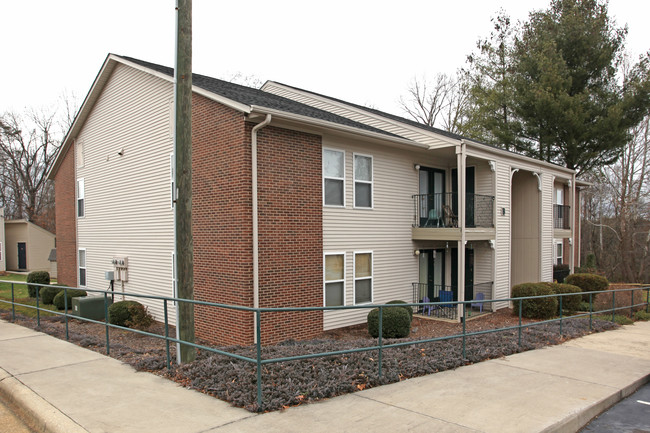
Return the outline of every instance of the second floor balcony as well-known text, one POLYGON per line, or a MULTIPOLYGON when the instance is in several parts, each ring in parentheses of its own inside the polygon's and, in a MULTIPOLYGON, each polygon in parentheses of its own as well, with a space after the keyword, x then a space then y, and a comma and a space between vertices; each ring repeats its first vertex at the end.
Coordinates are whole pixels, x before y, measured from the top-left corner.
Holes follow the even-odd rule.
POLYGON ((570 206, 566 205, 562 205, 554 204, 553 209, 554 229, 569 230, 571 229, 570 221, 571 217, 570 206))
MULTIPOLYGON (((420 228, 457 228, 460 226, 458 218, 459 212, 458 193, 450 193, 419 194, 413 196, 415 213, 413 227, 420 228)), ((466 196, 466 206, 465 227, 470 228, 494 228, 494 196, 469 193, 466 196)))

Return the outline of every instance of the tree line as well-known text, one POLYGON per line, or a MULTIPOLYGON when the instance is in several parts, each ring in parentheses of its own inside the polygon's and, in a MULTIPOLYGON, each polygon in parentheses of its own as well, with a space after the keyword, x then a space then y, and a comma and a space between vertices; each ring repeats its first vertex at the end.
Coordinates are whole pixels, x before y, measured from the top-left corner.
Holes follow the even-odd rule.
POLYGON ((525 22, 513 23, 503 9, 492 19, 493 29, 489 36, 478 41, 474 52, 467 56, 467 64, 454 75, 440 74, 433 79, 414 79, 400 102, 404 113, 418 121, 492 145, 576 170, 579 176, 593 184, 584 194, 582 213, 582 259, 589 257, 613 281, 650 282, 650 266, 648 252, 650 246, 649 221, 648 130, 650 103, 650 50, 635 59, 625 52, 626 27, 620 27, 608 16, 608 2, 600 0, 552 0, 547 9, 531 12, 525 22))

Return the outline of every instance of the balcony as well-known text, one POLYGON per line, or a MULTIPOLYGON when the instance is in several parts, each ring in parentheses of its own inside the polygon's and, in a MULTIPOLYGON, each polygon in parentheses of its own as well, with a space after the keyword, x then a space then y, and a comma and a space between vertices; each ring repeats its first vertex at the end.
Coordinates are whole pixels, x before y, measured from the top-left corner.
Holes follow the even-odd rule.
POLYGON ((571 229, 570 222, 571 217, 570 206, 565 205, 561 205, 553 204, 553 209, 554 229, 569 230, 571 229))
MULTIPOLYGON (((458 291, 456 286, 441 285, 422 283, 412 283, 413 289, 413 303, 433 302, 442 304, 421 307, 414 313, 432 317, 456 320, 458 316, 458 310, 457 306, 458 296, 458 291), (443 302, 449 302, 447 305, 443 302)), ((479 299, 488 300, 492 299, 492 290, 493 282, 486 282, 486 283, 466 285, 465 292, 467 300, 474 300, 478 297, 479 299)), ((491 310, 491 303, 482 304, 478 301, 467 305, 468 316, 472 314, 472 311, 479 312, 483 312, 491 310)))
MULTIPOLYGON (((413 240, 456 240, 460 239, 458 212, 458 193, 435 193, 433 194, 420 194, 412 196, 414 202, 413 240)), ((466 211, 465 226, 467 230, 467 240, 477 240, 494 239, 494 196, 467 193, 466 198, 466 211)))

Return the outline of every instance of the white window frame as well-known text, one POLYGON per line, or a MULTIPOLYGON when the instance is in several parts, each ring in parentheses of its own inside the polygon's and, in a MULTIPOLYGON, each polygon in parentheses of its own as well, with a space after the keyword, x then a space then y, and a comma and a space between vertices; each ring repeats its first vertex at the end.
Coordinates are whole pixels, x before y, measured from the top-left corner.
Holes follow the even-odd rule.
POLYGON ((555 189, 555 195, 554 199, 556 203, 554 204, 559 205, 564 205, 564 187, 562 186, 556 186, 555 189))
POLYGON ((327 207, 338 208, 346 208, 346 154, 345 150, 323 147, 322 150, 322 196, 323 206, 327 207), (325 151, 329 151, 341 153, 343 154, 343 178, 329 177, 325 176, 325 160, 324 155, 325 151), (325 195, 326 194, 325 183, 326 179, 338 180, 342 180, 342 189, 343 205, 338 205, 326 204, 326 200, 325 195))
POLYGON ((347 305, 346 288, 346 273, 347 259, 346 252, 341 251, 339 252, 328 252, 323 254, 323 306, 326 307, 326 287, 327 283, 334 283, 343 282, 343 302, 342 306, 347 305), (339 280, 327 280, 326 277, 327 270, 326 267, 326 256, 340 256, 343 255, 343 279, 339 280))
POLYGON ((87 269, 87 249, 85 248, 78 248, 78 254, 77 258, 78 264, 78 272, 77 270, 78 283, 79 287, 87 287, 88 274, 87 269), (82 267, 80 261, 80 254, 83 250, 84 254, 84 258, 85 266, 82 267), (81 269, 84 269, 85 273, 84 278, 85 279, 84 284, 81 284, 81 269))
POLYGON ((353 272, 354 276, 353 281, 353 301, 354 305, 361 305, 372 304, 374 301, 374 251, 353 251, 353 272), (371 277, 361 277, 357 278, 356 273, 356 256, 359 254, 370 254, 371 277), (371 287, 370 294, 370 301, 366 302, 356 303, 356 282, 361 280, 370 280, 371 287))
POLYGON ((554 256, 555 260, 554 261, 554 265, 556 265, 564 263, 564 259, 563 255, 564 251, 564 244, 563 240, 559 240, 558 239, 554 240, 554 256), (559 255, 558 254, 558 245, 562 246, 561 247, 560 251, 563 253, 559 255))
POLYGON ((354 181, 353 196, 353 204, 355 209, 367 209, 371 210, 374 209, 374 159, 372 155, 363 154, 359 153, 353 153, 353 177, 354 181), (371 171, 370 175, 371 181, 357 180, 356 171, 356 157, 362 157, 369 158, 371 162, 371 171), (370 207, 356 205, 356 183, 370 184, 370 207))
POLYGON ((77 218, 85 218, 85 178, 78 178, 76 181, 76 214, 77 218), (80 213, 80 208, 79 203, 81 199, 83 202, 83 206, 81 216, 80 213))

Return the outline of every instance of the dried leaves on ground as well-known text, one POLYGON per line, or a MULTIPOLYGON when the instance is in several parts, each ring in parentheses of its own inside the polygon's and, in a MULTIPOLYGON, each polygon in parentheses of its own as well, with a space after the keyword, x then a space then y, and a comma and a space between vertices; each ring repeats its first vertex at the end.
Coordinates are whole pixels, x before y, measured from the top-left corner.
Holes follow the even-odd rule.
MULTIPOLYGON (((382 350, 382 377, 378 375, 379 353, 375 350, 267 364, 262 365, 262 407, 257 405, 257 377, 256 364, 201 350, 194 362, 180 366, 173 364, 171 371, 166 368, 166 346, 163 340, 115 329, 110 330, 110 355, 127 363, 139 370, 152 372, 169 378, 184 386, 189 387, 252 411, 270 411, 328 398, 410 378, 452 369, 469 364, 555 344, 590 333, 589 318, 563 320, 561 335, 559 322, 544 324, 523 328, 520 337, 518 329, 514 329, 466 337, 463 355, 463 338, 406 345, 382 350)), ((262 359, 281 358, 375 346, 378 341, 370 338, 363 325, 324 333, 321 338, 309 341, 290 341, 262 348, 262 359)), ((418 341, 463 333, 461 324, 414 318, 412 335, 407 339, 384 340, 384 344, 418 341)), ((105 327, 72 319, 69 323, 69 339, 78 345, 103 353, 106 346, 105 327)), ((505 309, 467 322, 466 332, 476 332, 517 325, 519 319, 505 309)), ((41 331, 65 339, 65 326, 61 317, 41 318, 41 331)), ((218 349, 255 359, 257 354, 255 347, 235 346, 218 349)), ((591 329, 596 332, 612 329, 619 326, 606 321, 594 320, 591 329)), ((35 328, 35 319, 19 318, 16 323, 35 328)), ((148 332, 164 335, 164 325, 155 324, 148 332)), ((171 359, 175 360, 175 344, 170 344, 171 359)), ((168 335, 176 335, 171 327, 168 335)))

